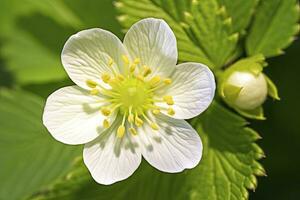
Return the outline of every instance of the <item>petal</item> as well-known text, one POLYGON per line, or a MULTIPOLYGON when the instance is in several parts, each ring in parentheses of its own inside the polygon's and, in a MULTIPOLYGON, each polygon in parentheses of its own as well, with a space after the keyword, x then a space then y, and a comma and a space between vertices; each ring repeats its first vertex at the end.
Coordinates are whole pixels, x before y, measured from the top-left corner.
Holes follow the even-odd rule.
POLYGON ((138 133, 139 141, 143 157, 153 166, 159 170, 165 172, 175 173, 183 171, 185 169, 189 169, 195 167, 200 161, 202 154, 202 143, 200 138, 196 131, 185 121, 171 118, 167 116, 161 115, 156 118, 151 120, 155 121, 158 125, 160 130, 155 131, 150 128, 149 125, 145 125, 138 133))
MULTIPOLYGON (((179 119, 188 119, 194 117, 198 115, 208 108, 212 101, 214 97, 215 91, 215 81, 214 76, 210 69, 206 66, 202 64, 196 63, 184 63, 176 66, 176 70, 172 77, 173 82, 170 86, 165 93, 173 97, 175 104, 172 106, 176 114, 171 117, 179 119)), ((165 104, 161 103, 157 105, 168 108, 165 104)))
POLYGON ((124 68, 124 64, 122 60, 122 55, 127 55, 127 52, 122 43, 115 35, 107 31, 97 28, 93 28, 95 29, 90 29, 81 31, 76 34, 71 36, 67 41, 63 49, 61 57, 63 65, 68 74, 72 80, 74 82, 79 86, 86 89, 89 89, 86 84, 86 80, 90 79, 94 81, 100 81, 101 74, 105 72, 111 72, 112 74, 112 70, 108 65, 110 58, 114 60, 115 64, 113 65, 116 71, 120 71, 124 68))
POLYGON ((83 144, 91 141, 97 137, 103 130, 102 123, 104 119, 103 115, 98 111, 102 104, 97 102, 102 97, 96 96, 92 96, 86 91, 77 86, 68 86, 60 89, 56 91, 48 97, 44 110, 43 117, 43 122, 44 124, 55 139, 61 142, 68 144, 83 144))
POLYGON ((116 137, 117 128, 119 124, 115 123, 112 127, 103 133, 100 137, 93 141, 85 145, 83 153, 83 157, 85 165, 86 165, 95 181, 101 184, 108 185, 112 184, 119 181, 123 180, 131 176, 141 163, 141 154, 138 148, 136 143, 134 142, 134 138, 127 133, 122 139, 116 137))
POLYGON ((127 48, 129 53, 132 58, 140 58, 142 65, 146 65, 151 68, 154 74, 166 76, 170 75, 175 68, 177 61, 177 50, 176 39, 174 34, 166 22, 160 19, 148 18, 140 21, 134 24, 129 30, 125 36, 124 40, 124 44, 127 48))

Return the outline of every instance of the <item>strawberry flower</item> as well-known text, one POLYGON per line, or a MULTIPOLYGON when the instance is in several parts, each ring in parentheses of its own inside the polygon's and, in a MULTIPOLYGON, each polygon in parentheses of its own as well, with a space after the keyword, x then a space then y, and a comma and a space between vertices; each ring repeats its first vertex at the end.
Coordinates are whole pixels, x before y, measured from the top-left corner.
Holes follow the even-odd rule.
POLYGON ((98 183, 108 185, 127 178, 137 169, 141 162, 143 156, 149 163, 160 171, 172 173, 178 172, 195 167, 200 161, 202 154, 202 143, 198 134, 185 120, 196 116, 203 112, 211 103, 215 93, 215 81, 212 73, 207 66, 197 63, 185 63, 176 65, 177 61, 177 48, 175 36, 170 28, 163 20, 149 18, 140 21, 133 25, 125 36, 123 43, 114 35, 107 31, 97 28, 81 31, 69 38, 63 49, 61 57, 64 68, 76 86, 70 86, 59 89, 49 96, 46 103, 43 116, 43 123, 55 139, 66 144, 84 144, 83 159, 92 176, 98 183))

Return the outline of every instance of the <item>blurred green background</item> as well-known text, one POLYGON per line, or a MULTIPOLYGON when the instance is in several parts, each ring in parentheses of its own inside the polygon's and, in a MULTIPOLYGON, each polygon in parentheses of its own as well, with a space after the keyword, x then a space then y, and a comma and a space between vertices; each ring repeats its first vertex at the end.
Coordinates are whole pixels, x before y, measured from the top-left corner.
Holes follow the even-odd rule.
MULTIPOLYGON (((60 63, 60 52, 64 43, 69 36, 79 30, 94 27, 100 27, 111 31, 122 38, 121 28, 116 19, 117 14, 111 0, 65 0, 63 6, 57 7, 60 1, 43 1, 27 0, 23 1, 13 0, 0 0, 0 86, 8 88, 20 88, 34 93, 44 98, 59 87, 72 84, 67 78, 60 63), (41 80, 47 80, 46 83, 41 84, 41 80), (76 14, 75 18, 72 13, 76 14)), ((296 40, 287 50, 285 55, 268 60, 270 67, 266 68, 266 72, 276 84, 280 93, 281 101, 277 102, 268 99, 265 106, 266 121, 251 121, 251 126, 260 133, 263 139, 259 141, 260 146, 264 149, 266 157, 262 162, 269 176, 259 178, 257 191, 250 193, 250 199, 299 199, 300 193, 300 133, 299 129, 300 121, 299 115, 300 111, 299 101, 300 97, 300 89, 299 78, 300 70, 299 66, 300 60, 300 41, 296 40)))

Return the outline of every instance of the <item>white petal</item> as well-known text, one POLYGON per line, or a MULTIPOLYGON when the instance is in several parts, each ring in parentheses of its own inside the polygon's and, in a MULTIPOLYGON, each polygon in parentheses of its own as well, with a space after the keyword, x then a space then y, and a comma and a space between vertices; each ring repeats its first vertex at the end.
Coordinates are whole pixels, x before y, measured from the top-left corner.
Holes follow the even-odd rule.
MULTIPOLYGON (((175 115, 171 117, 179 119, 188 119, 194 117, 198 115, 208 108, 212 101, 214 97, 215 91, 215 81, 214 76, 210 69, 206 66, 202 64, 196 63, 184 63, 176 66, 176 70, 172 77, 173 82, 164 94, 170 95, 173 97, 175 104, 172 106, 175 111, 175 115)), ((166 104, 160 103, 159 105, 167 108, 166 104)))
POLYGON ((160 19, 148 18, 140 21, 133 25, 129 30, 125 36, 124 40, 124 44, 127 48, 129 53, 133 59, 136 58, 140 58, 142 65, 146 65, 150 67, 154 74, 158 74, 162 75, 167 76, 172 73, 175 68, 177 61, 177 50, 176 39, 174 34, 166 22, 160 19))
POLYGON ((104 72, 112 72, 111 68, 108 65, 109 59, 112 58, 116 64, 114 66, 115 70, 119 71, 124 68, 124 64, 122 60, 122 55, 127 55, 127 52, 122 43, 115 35, 107 31, 97 28, 93 28, 95 29, 90 29, 81 31, 76 34, 71 36, 66 43, 63 49, 61 57, 63 65, 68 74, 74 83, 83 88, 88 89, 86 82, 87 79, 90 79, 94 81, 100 81, 101 75, 104 72))
POLYGON ((123 180, 131 176, 141 163, 141 154, 136 143, 132 140, 135 139, 127 133, 122 139, 116 137, 116 132, 119 124, 115 123, 112 127, 103 133, 100 137, 93 141, 85 145, 83 153, 84 162, 91 174, 95 181, 101 184, 108 185, 112 184, 119 181, 123 180))
MULTIPOLYGON (((99 110, 101 103, 96 102, 103 98, 98 96, 94 96, 90 95, 87 91, 77 86, 68 86, 60 89, 56 91, 48 97, 44 110, 43 117, 43 122, 44 124, 55 139, 61 142, 68 144, 83 144, 91 141, 97 137, 103 131, 102 122, 104 118, 103 117, 99 110)), ((114 119, 112 116, 112 120, 114 119)))
POLYGON ((159 126, 159 130, 157 131, 152 130, 148 125, 144 125, 144 127, 138 131, 138 135, 139 141, 143 156, 149 163, 160 171, 174 173, 183 171, 185 169, 189 169, 195 167, 200 161, 202 154, 202 143, 200 138, 196 131, 184 120, 175 119, 162 115, 161 115, 156 118, 156 122, 159 126))

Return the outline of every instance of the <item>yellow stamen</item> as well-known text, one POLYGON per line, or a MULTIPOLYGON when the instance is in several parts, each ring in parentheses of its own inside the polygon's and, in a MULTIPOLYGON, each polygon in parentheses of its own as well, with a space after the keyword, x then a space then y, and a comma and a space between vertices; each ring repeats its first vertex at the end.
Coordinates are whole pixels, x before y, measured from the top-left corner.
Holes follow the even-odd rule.
POLYGON ((143 82, 144 81, 144 77, 140 75, 139 75, 135 77, 137 78, 137 79, 143 82))
POLYGON ((117 130, 117 137, 122 138, 124 136, 125 132, 125 126, 124 125, 120 125, 117 130))
POLYGON ((164 79, 164 83, 167 85, 171 84, 172 82, 173 81, 169 78, 165 78, 167 79, 164 79))
POLYGON ((143 125, 143 120, 141 119, 136 115, 135 120, 135 125, 139 127, 143 125))
POLYGON ((156 115, 157 115, 161 112, 160 111, 159 109, 156 109, 152 110, 152 113, 156 115))
POLYGON ((109 67, 113 67, 112 66, 114 63, 113 59, 111 57, 108 62, 109 67))
POLYGON ((104 83, 108 83, 111 78, 111 77, 108 73, 104 73, 104 75, 103 73, 101 77, 104 83))
POLYGON ((108 120, 106 119, 104 119, 103 122, 103 127, 105 128, 109 128, 110 124, 108 120))
POLYGON ((135 58, 134 60, 134 64, 139 64, 140 62, 140 58, 135 58))
POLYGON ((143 72, 143 76, 146 77, 152 72, 150 68, 148 66, 144 65, 143 68, 144 68, 143 72))
POLYGON ((104 107, 102 109, 101 107, 101 112, 104 116, 108 116, 112 113, 111 112, 108 108, 104 107))
POLYGON ((117 76, 117 80, 118 78, 121 82, 122 81, 126 78, 121 74, 118 74, 117 76))
POLYGON ((87 80, 86 83, 88 87, 93 88, 97 87, 97 83, 95 81, 91 80, 87 80))
POLYGON ((136 64, 132 64, 130 67, 130 71, 131 73, 135 71, 136 67, 136 64))
POLYGON ((174 105, 174 101, 172 97, 173 96, 167 95, 163 97, 163 100, 169 105, 174 105))
POLYGON ((100 93, 100 91, 99 90, 94 88, 95 89, 90 90, 90 94, 92 95, 96 95, 100 93))
POLYGON ((137 135, 137 133, 136 128, 135 130, 132 126, 131 128, 129 128, 130 133, 133 135, 137 135))
POLYGON ((172 116, 176 113, 175 112, 173 108, 168 108, 167 113, 172 116))
POLYGON ((134 121, 134 115, 133 114, 129 114, 128 118, 128 122, 131 123, 135 122, 134 121))
POLYGON ((154 76, 154 78, 153 76, 149 82, 152 87, 154 87, 159 83, 161 79, 160 76, 154 76))
POLYGON ((127 65, 129 64, 129 60, 127 56, 126 55, 122 55, 123 62, 127 65))
POLYGON ((157 124, 153 122, 153 123, 150 124, 151 128, 154 130, 159 130, 159 128, 157 124))

